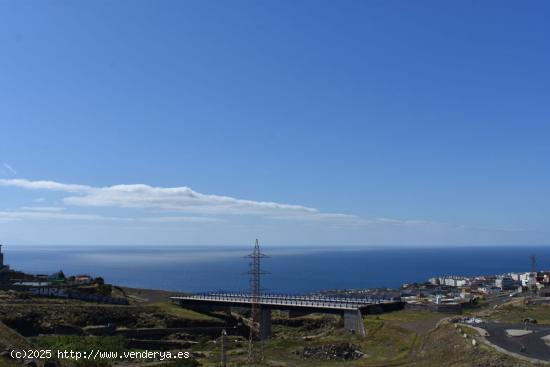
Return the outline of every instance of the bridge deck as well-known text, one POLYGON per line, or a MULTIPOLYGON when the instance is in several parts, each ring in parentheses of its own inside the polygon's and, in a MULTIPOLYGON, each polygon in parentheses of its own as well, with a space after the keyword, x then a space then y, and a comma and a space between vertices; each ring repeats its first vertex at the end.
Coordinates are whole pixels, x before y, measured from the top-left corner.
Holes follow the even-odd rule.
MULTIPOLYGON (((276 306, 296 308, 309 308, 346 311, 356 310, 376 304, 382 304, 393 303, 396 301, 360 298, 348 298, 313 296, 272 295, 268 294, 263 294, 256 300, 260 305, 269 306, 276 306)), ((180 303, 187 302, 210 304, 234 304, 247 305, 252 303, 253 298, 250 294, 228 293, 210 293, 212 294, 193 295, 187 296, 171 297, 172 301, 176 301, 180 303)))

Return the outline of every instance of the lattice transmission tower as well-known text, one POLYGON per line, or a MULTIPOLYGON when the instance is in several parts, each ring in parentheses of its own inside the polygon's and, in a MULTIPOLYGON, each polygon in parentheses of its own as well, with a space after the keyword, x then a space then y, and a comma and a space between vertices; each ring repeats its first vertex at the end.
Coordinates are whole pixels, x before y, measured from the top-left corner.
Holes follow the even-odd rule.
POLYGON ((227 334, 226 330, 224 328, 221 333, 220 340, 221 351, 220 352, 220 367, 227 367, 227 355, 226 350, 225 341, 227 334))
POLYGON ((537 288, 537 277, 536 262, 536 258, 535 254, 530 256, 531 266, 531 272, 528 283, 528 286, 532 292, 536 292, 537 288))
POLYGON ((263 351, 261 337, 261 290, 261 276, 268 273, 261 271, 261 259, 269 257, 266 255, 261 253, 258 239, 256 239, 254 248, 252 253, 245 257, 250 259, 249 266, 249 271, 246 273, 250 275, 249 281, 250 285, 251 308, 250 329, 249 339, 248 362, 251 363, 260 363, 263 359, 263 351))

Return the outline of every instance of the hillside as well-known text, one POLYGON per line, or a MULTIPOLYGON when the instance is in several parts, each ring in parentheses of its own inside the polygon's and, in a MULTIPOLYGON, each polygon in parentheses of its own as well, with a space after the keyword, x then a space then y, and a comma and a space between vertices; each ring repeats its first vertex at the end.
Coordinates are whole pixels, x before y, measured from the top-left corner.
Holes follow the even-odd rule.
MULTIPOLYGON (((173 305, 165 299, 166 293, 133 290, 134 300, 131 305, 104 305, 79 301, 26 297, 14 297, 0 305, 0 347, 36 347, 61 350, 65 349, 82 350, 94 349, 119 351, 142 350, 179 350, 192 352, 193 359, 177 362, 181 365, 219 366, 221 355, 220 335, 223 328, 230 334, 224 341, 229 366, 246 366, 248 347, 247 311, 230 315, 200 313, 173 305)), ((403 310, 379 315, 370 315, 363 317, 367 337, 352 335, 343 330, 341 317, 315 314, 291 319, 283 312, 273 312, 273 337, 263 343, 264 365, 284 367, 334 367, 339 366, 362 367, 405 366, 432 367, 452 364, 458 367, 527 367, 531 364, 500 353, 481 343, 471 344, 475 333, 466 328, 458 328, 446 321, 447 315, 424 311, 403 310)), ((491 311, 491 317, 516 319, 525 315, 544 315, 547 306, 531 305, 506 305, 491 311)), ((86 361, 86 366, 109 366, 110 361, 86 361)), ((124 366, 148 365, 124 360, 124 366)), ((2 358, 0 366, 9 365, 9 360, 2 358)), ((73 362, 65 360, 63 366, 73 366, 73 362)), ((159 363, 155 365, 177 366, 173 363, 159 363)))

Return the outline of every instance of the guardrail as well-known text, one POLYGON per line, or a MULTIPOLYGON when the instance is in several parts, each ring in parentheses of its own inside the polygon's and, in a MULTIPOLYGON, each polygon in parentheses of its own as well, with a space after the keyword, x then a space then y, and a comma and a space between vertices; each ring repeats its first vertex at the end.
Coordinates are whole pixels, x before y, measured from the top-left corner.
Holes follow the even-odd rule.
MULTIPOLYGON (((348 303, 359 304, 367 304, 380 303, 395 302, 395 300, 383 298, 376 298, 374 297, 370 298, 348 297, 335 297, 312 295, 313 296, 305 295, 274 294, 262 294, 259 296, 263 299, 285 299, 315 301, 348 303)), ((230 297, 251 297, 250 293, 238 293, 213 292, 209 293, 200 293, 195 295, 204 296, 214 296, 212 295, 230 297)))

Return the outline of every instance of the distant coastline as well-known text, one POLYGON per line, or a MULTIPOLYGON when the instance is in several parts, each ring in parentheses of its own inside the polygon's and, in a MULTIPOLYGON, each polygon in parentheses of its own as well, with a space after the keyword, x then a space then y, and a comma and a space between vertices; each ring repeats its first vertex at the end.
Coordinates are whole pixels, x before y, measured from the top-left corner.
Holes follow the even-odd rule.
MULTIPOLYGON (((386 287, 396 288, 404 283, 423 282, 431 277, 456 274, 469 275, 497 274, 515 271, 529 271, 529 255, 536 254, 540 269, 550 268, 550 247, 463 248, 415 249, 352 249, 340 250, 301 248, 272 248, 265 246, 264 251, 271 257, 264 262, 264 266, 271 274, 264 277, 264 286, 268 291, 300 293, 331 289, 386 287)), ((111 283, 123 286, 152 289, 192 292, 247 289, 248 283, 246 275, 247 261, 241 257, 250 250, 243 246, 235 247, 154 247, 147 248, 135 246, 99 247, 40 247, 12 246, 5 244, 6 262, 16 269, 33 273, 51 273, 61 269, 71 274, 89 273, 94 276, 101 276, 111 283)))

